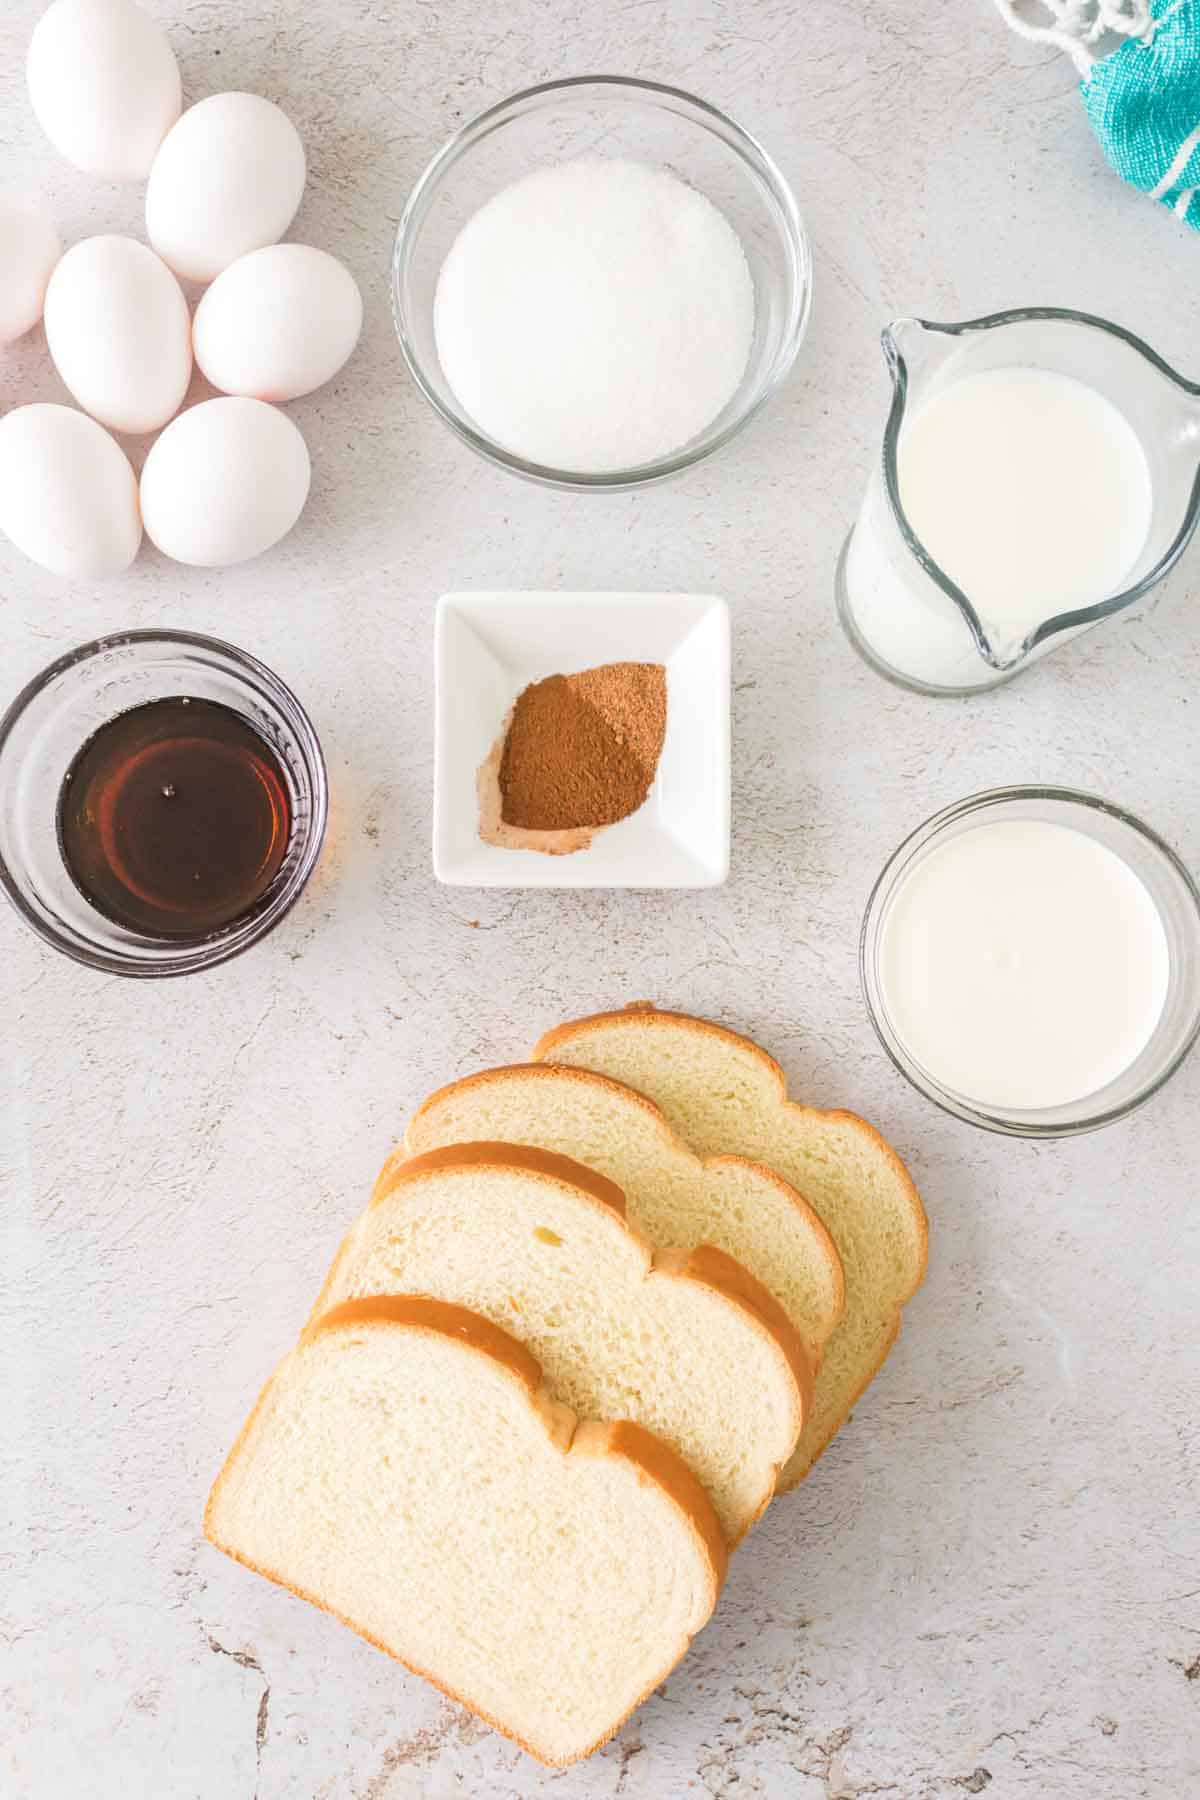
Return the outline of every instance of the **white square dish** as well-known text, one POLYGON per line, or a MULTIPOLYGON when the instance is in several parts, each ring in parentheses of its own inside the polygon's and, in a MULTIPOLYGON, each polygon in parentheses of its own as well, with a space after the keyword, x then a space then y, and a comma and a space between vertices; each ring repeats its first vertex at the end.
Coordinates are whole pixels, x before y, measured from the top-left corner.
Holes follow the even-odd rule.
POLYGON ((702 887, 720 885, 728 874, 730 822, 730 632, 728 608, 722 599, 701 595, 532 592, 480 592, 443 595, 436 619, 436 725, 433 854, 435 875, 444 884, 484 887, 702 887), (667 670, 667 730, 656 777, 645 804, 629 818, 598 832, 590 847, 565 856, 495 847, 480 840, 476 777, 520 691, 536 680, 618 661, 660 662, 667 670))

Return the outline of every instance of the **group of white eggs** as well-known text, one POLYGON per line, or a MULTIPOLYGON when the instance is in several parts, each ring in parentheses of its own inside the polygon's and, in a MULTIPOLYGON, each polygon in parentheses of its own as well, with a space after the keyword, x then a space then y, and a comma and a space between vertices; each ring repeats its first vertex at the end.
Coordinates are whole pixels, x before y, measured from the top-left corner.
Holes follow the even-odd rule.
POLYGON ((82 411, 48 403, 16 407, 0 419, 0 528, 28 558, 61 576, 91 579, 120 573, 133 562, 144 530, 161 552, 180 562, 210 567, 237 563, 262 553, 292 529, 307 499, 311 471, 307 447, 296 425, 271 402, 292 400, 327 382, 348 359, 362 328, 362 299, 353 277, 337 259, 309 246, 279 243, 299 207, 306 177, 305 152, 295 128, 278 106, 252 93, 220 93, 183 111, 179 70, 163 30, 131 0, 55 0, 36 26, 27 60, 32 108, 51 142, 75 167, 108 180, 146 180, 146 244, 120 235, 91 236, 66 250, 41 206, 22 200, 0 200, 0 345, 44 322, 47 346, 60 377, 82 411), (112 433, 159 434, 146 456, 140 482, 112 433), (221 396, 178 412, 190 384, 193 360, 221 396), (208 284, 192 319, 180 279, 208 284))

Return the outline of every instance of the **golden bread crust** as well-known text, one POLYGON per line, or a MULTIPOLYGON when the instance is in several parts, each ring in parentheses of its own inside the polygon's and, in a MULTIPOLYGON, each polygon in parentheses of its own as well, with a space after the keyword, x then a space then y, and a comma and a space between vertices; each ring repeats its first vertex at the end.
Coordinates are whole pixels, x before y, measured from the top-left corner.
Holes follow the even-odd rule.
POLYGON ((807 1418, 811 1405, 814 1371, 813 1357, 783 1306, 763 1283, 730 1254, 713 1245, 703 1244, 688 1252, 670 1250, 657 1252, 654 1267, 660 1270, 668 1258, 683 1257, 684 1261, 677 1272, 685 1278, 697 1281, 741 1305, 759 1319, 779 1343, 801 1393, 803 1418, 807 1418))
POLYGON ((420 1177, 424 1172, 478 1165, 487 1166, 501 1162, 505 1166, 570 1187, 582 1189, 624 1220, 626 1213, 626 1198, 620 1187, 610 1179, 564 1155, 538 1148, 491 1141, 479 1141, 442 1147, 411 1156, 391 1153, 373 1189, 371 1204, 375 1205, 409 1180, 420 1177))
POLYGON ((888 1318, 876 1359, 865 1369, 842 1410, 802 1464, 794 1457, 779 1485, 782 1492, 795 1487, 827 1446, 886 1359, 898 1335, 901 1321, 900 1309, 912 1298, 924 1279, 928 1260, 928 1219, 913 1179, 897 1152, 869 1122, 846 1109, 821 1110, 789 1099, 786 1076, 777 1061, 750 1039, 728 1027, 692 1015, 660 1008, 650 1001, 637 1001, 623 1009, 595 1014, 557 1026, 544 1034, 533 1050, 534 1058, 551 1062, 562 1046, 600 1026, 617 1026, 634 1021, 642 1029, 660 1024, 673 1028, 681 1025, 701 1035, 713 1038, 754 1059, 769 1076, 785 1113, 839 1125, 870 1140, 874 1151, 888 1166, 907 1214, 909 1241, 915 1252, 902 1292, 897 1296, 895 1315, 888 1318))
POLYGON ((914 1238, 920 1247, 916 1275, 900 1303, 905 1305, 921 1285, 927 1270, 928 1244, 928 1219, 915 1184, 901 1157, 873 1125, 848 1109, 819 1109, 789 1099, 786 1074, 776 1060, 751 1039, 713 1021, 659 1007, 648 1001, 638 1001, 623 1009, 569 1021, 546 1032, 532 1051, 535 1061, 552 1063, 555 1048, 599 1024, 619 1023, 635 1016, 640 1024, 668 1023, 686 1025, 704 1034, 718 1038, 755 1057, 769 1071, 779 1091, 781 1103, 791 1112, 841 1122, 868 1135, 888 1162, 906 1194, 914 1238))
MULTIPOLYGON (((815 1360, 776 1297, 732 1256, 710 1244, 691 1249, 656 1249, 627 1220, 624 1194, 611 1181, 558 1154, 499 1143, 475 1143, 446 1147, 396 1164, 389 1175, 390 1159, 374 1190, 369 1211, 388 1204, 404 1205, 407 1189, 417 1190, 423 1177, 457 1169, 508 1168, 571 1190, 593 1205, 638 1249, 644 1279, 677 1279, 695 1282, 736 1310, 772 1348, 795 1395, 790 1430, 794 1444, 811 1412, 815 1360)), ((424 1296, 396 1295, 357 1298, 329 1307, 328 1302, 355 1239, 356 1225, 345 1237, 334 1258, 302 1334, 302 1343, 329 1326, 383 1314, 413 1325, 426 1317, 449 1332, 493 1333, 499 1342, 498 1355, 517 1342, 508 1332, 468 1309, 424 1296)), ((730 1542, 735 1546, 766 1509, 772 1497, 782 1461, 774 1461, 758 1504, 730 1542)), ((535 1369, 534 1388, 542 1381, 542 1371, 531 1353, 525 1350, 528 1368, 535 1369)))
MULTIPOLYGON (((676 1156, 682 1154, 701 1172, 728 1166, 752 1170, 758 1178, 769 1182, 800 1216, 813 1241, 814 1253, 823 1265, 830 1301, 824 1337, 809 1346, 810 1355, 819 1363, 822 1343, 834 1330, 844 1311, 845 1287, 841 1259, 826 1226, 804 1196, 774 1170, 753 1159, 730 1155, 702 1158, 673 1130, 662 1109, 640 1092, 603 1074, 545 1060, 484 1070, 441 1087, 418 1107, 405 1133, 404 1144, 390 1155, 375 1187, 376 1196, 390 1183, 395 1170, 426 1155, 442 1155, 442 1151, 409 1153, 420 1120, 450 1096, 518 1076, 535 1081, 542 1080, 561 1086, 564 1080, 579 1083, 595 1092, 606 1091, 626 1104, 634 1100, 652 1123, 656 1133, 676 1156)), ((538 1150, 537 1155, 553 1154, 538 1150)))
MULTIPOLYGON (((469 1310, 419 1296, 390 1296, 349 1302, 331 1312, 291 1355, 303 1354, 316 1336, 359 1328, 412 1330, 451 1337, 500 1366, 521 1388, 538 1415, 554 1448, 564 1455, 619 1456, 637 1467, 641 1478, 658 1486, 680 1513, 709 1570, 710 1612, 718 1599, 727 1567, 727 1554, 717 1517, 699 1482, 679 1457, 649 1431, 628 1422, 609 1424, 579 1420, 546 1392, 537 1360, 509 1334, 469 1310)), ((213 1520, 219 1495, 279 1377, 282 1363, 264 1385, 212 1488, 204 1513, 203 1534, 215 1548, 333 1617, 480 1718, 547 1766, 563 1766, 589 1756, 608 1741, 676 1666, 692 1639, 690 1633, 625 1713, 575 1756, 563 1758, 547 1755, 424 1668, 411 1663, 316 1596, 293 1585, 279 1572, 251 1560, 220 1539, 213 1520)))

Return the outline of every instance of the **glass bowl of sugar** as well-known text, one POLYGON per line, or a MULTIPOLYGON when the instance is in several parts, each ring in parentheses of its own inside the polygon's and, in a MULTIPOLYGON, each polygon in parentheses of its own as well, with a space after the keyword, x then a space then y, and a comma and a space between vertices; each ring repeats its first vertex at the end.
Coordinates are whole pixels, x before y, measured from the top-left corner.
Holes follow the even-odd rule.
POLYGON ((463 127, 434 157, 407 202, 398 230, 392 273, 393 312, 402 349, 418 387, 453 432, 485 458, 531 480, 577 490, 631 488, 682 471, 729 442, 787 376, 805 331, 811 294, 811 255, 795 201, 772 159, 742 128, 703 101, 666 85, 598 75, 549 83, 520 92, 463 127))

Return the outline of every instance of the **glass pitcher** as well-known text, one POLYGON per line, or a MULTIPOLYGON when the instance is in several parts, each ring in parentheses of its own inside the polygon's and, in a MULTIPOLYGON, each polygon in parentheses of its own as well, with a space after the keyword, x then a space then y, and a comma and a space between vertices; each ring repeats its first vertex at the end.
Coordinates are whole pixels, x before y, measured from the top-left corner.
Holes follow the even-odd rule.
POLYGON ((1031 307, 949 325, 902 317, 882 331, 882 344, 893 382, 893 399, 884 434, 882 458, 870 478, 860 514, 840 555, 837 572, 838 613, 851 642, 878 672, 900 684, 930 694, 966 694, 997 686, 1058 644, 1136 604, 1167 574, 1187 544, 1200 510, 1200 387, 1182 378, 1138 337, 1102 319, 1068 310, 1031 307), (1115 591, 1073 611, 1050 612, 1021 638, 1005 641, 981 616, 972 599, 938 565, 914 533, 901 504, 896 456, 908 414, 933 394, 966 375, 1005 368, 1042 370, 1074 377, 1110 401, 1136 434, 1147 460, 1151 493, 1150 525, 1141 551, 1115 591))

